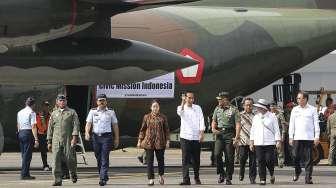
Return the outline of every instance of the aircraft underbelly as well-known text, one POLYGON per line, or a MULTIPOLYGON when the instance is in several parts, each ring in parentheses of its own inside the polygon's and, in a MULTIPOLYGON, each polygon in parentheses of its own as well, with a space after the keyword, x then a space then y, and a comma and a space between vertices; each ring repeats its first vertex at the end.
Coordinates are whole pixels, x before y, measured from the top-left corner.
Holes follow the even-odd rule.
MULTIPOLYGON (((83 30, 89 27, 93 24, 93 22, 89 22, 81 25, 72 26, 74 25, 66 25, 62 27, 57 29, 53 29, 49 30, 49 32, 42 33, 35 35, 31 35, 16 37, 10 37, 12 38, 6 37, 0 37, 0 45, 4 45, 10 49, 15 47, 33 45, 47 41, 64 37, 68 35, 69 35, 70 30, 72 27, 72 32, 75 32, 83 30)), ((0 57, 1 59, 1 55, 0 53, 0 57)))
POLYGON ((129 67, 121 68, 110 70, 106 70, 95 67, 81 67, 73 69, 67 70, 62 70, 49 67, 39 67, 27 69, 16 68, 14 67, 4 66, 0 68, 0 82, 3 84, 33 84, 37 83, 42 84, 53 84, 76 85, 88 85, 105 84, 109 84, 128 83, 155 77, 167 72, 163 70, 146 71, 137 67, 129 67))

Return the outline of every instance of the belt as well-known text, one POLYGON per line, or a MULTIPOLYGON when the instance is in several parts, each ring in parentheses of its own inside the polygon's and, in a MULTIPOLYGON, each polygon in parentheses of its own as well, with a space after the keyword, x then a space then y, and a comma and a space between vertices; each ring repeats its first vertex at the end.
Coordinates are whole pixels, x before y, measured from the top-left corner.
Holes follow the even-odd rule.
POLYGON ((217 130, 223 133, 226 132, 234 131, 234 128, 232 127, 230 128, 218 128, 217 130))
POLYGON ((113 134, 110 132, 107 132, 103 133, 93 133, 97 136, 107 136, 113 134))

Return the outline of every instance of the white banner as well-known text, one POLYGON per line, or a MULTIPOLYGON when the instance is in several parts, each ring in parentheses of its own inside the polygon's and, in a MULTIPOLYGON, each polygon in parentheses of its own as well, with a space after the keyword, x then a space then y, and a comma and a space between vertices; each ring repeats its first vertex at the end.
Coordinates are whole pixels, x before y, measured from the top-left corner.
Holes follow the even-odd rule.
POLYGON ((173 98, 174 96, 175 81, 174 79, 175 77, 174 72, 165 75, 148 80, 140 82, 128 84, 106 85, 97 85, 96 95, 102 94, 106 94, 107 98, 173 98))

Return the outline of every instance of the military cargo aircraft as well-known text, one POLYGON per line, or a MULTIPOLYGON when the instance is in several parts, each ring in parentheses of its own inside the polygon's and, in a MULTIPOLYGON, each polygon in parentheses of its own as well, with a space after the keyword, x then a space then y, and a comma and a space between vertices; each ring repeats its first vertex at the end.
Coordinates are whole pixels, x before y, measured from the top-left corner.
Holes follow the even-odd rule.
MULTIPOLYGON (((0 116, 2 124, 5 128, 5 142, 10 146, 15 146, 15 116, 26 96, 31 95, 42 100, 52 100, 57 92, 67 91, 70 105, 80 111, 80 116, 83 122, 88 109, 92 104, 92 84, 115 83, 137 81, 153 77, 177 68, 181 68, 196 62, 199 63, 186 70, 178 70, 176 74, 175 99, 162 99, 161 110, 168 115, 171 129, 177 129, 180 121, 176 115, 176 106, 180 103, 179 96, 181 91, 191 90, 196 93, 197 101, 203 108, 205 115, 209 115, 215 104, 215 95, 222 90, 229 91, 232 96, 246 95, 312 62, 333 50, 336 46, 336 2, 329 0, 204 0, 197 1, 159 0, 42 0, 12 0, 0 2, 0 23, 4 23, 0 39, 0 74, 0 81, 3 85, 0 89, 0 116), (71 85, 64 89, 63 85, 71 85), (12 84, 25 84, 19 86, 12 84)), ((122 134, 136 137, 142 116, 146 112, 148 100, 140 99, 112 99, 111 102, 118 115, 122 134)))

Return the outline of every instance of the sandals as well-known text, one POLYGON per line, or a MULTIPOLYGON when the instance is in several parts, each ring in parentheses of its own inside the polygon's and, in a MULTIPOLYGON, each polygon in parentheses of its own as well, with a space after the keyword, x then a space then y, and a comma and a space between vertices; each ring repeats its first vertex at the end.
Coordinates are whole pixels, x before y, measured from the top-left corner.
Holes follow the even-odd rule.
POLYGON ((164 185, 164 180, 163 176, 159 176, 159 183, 160 185, 164 185))

